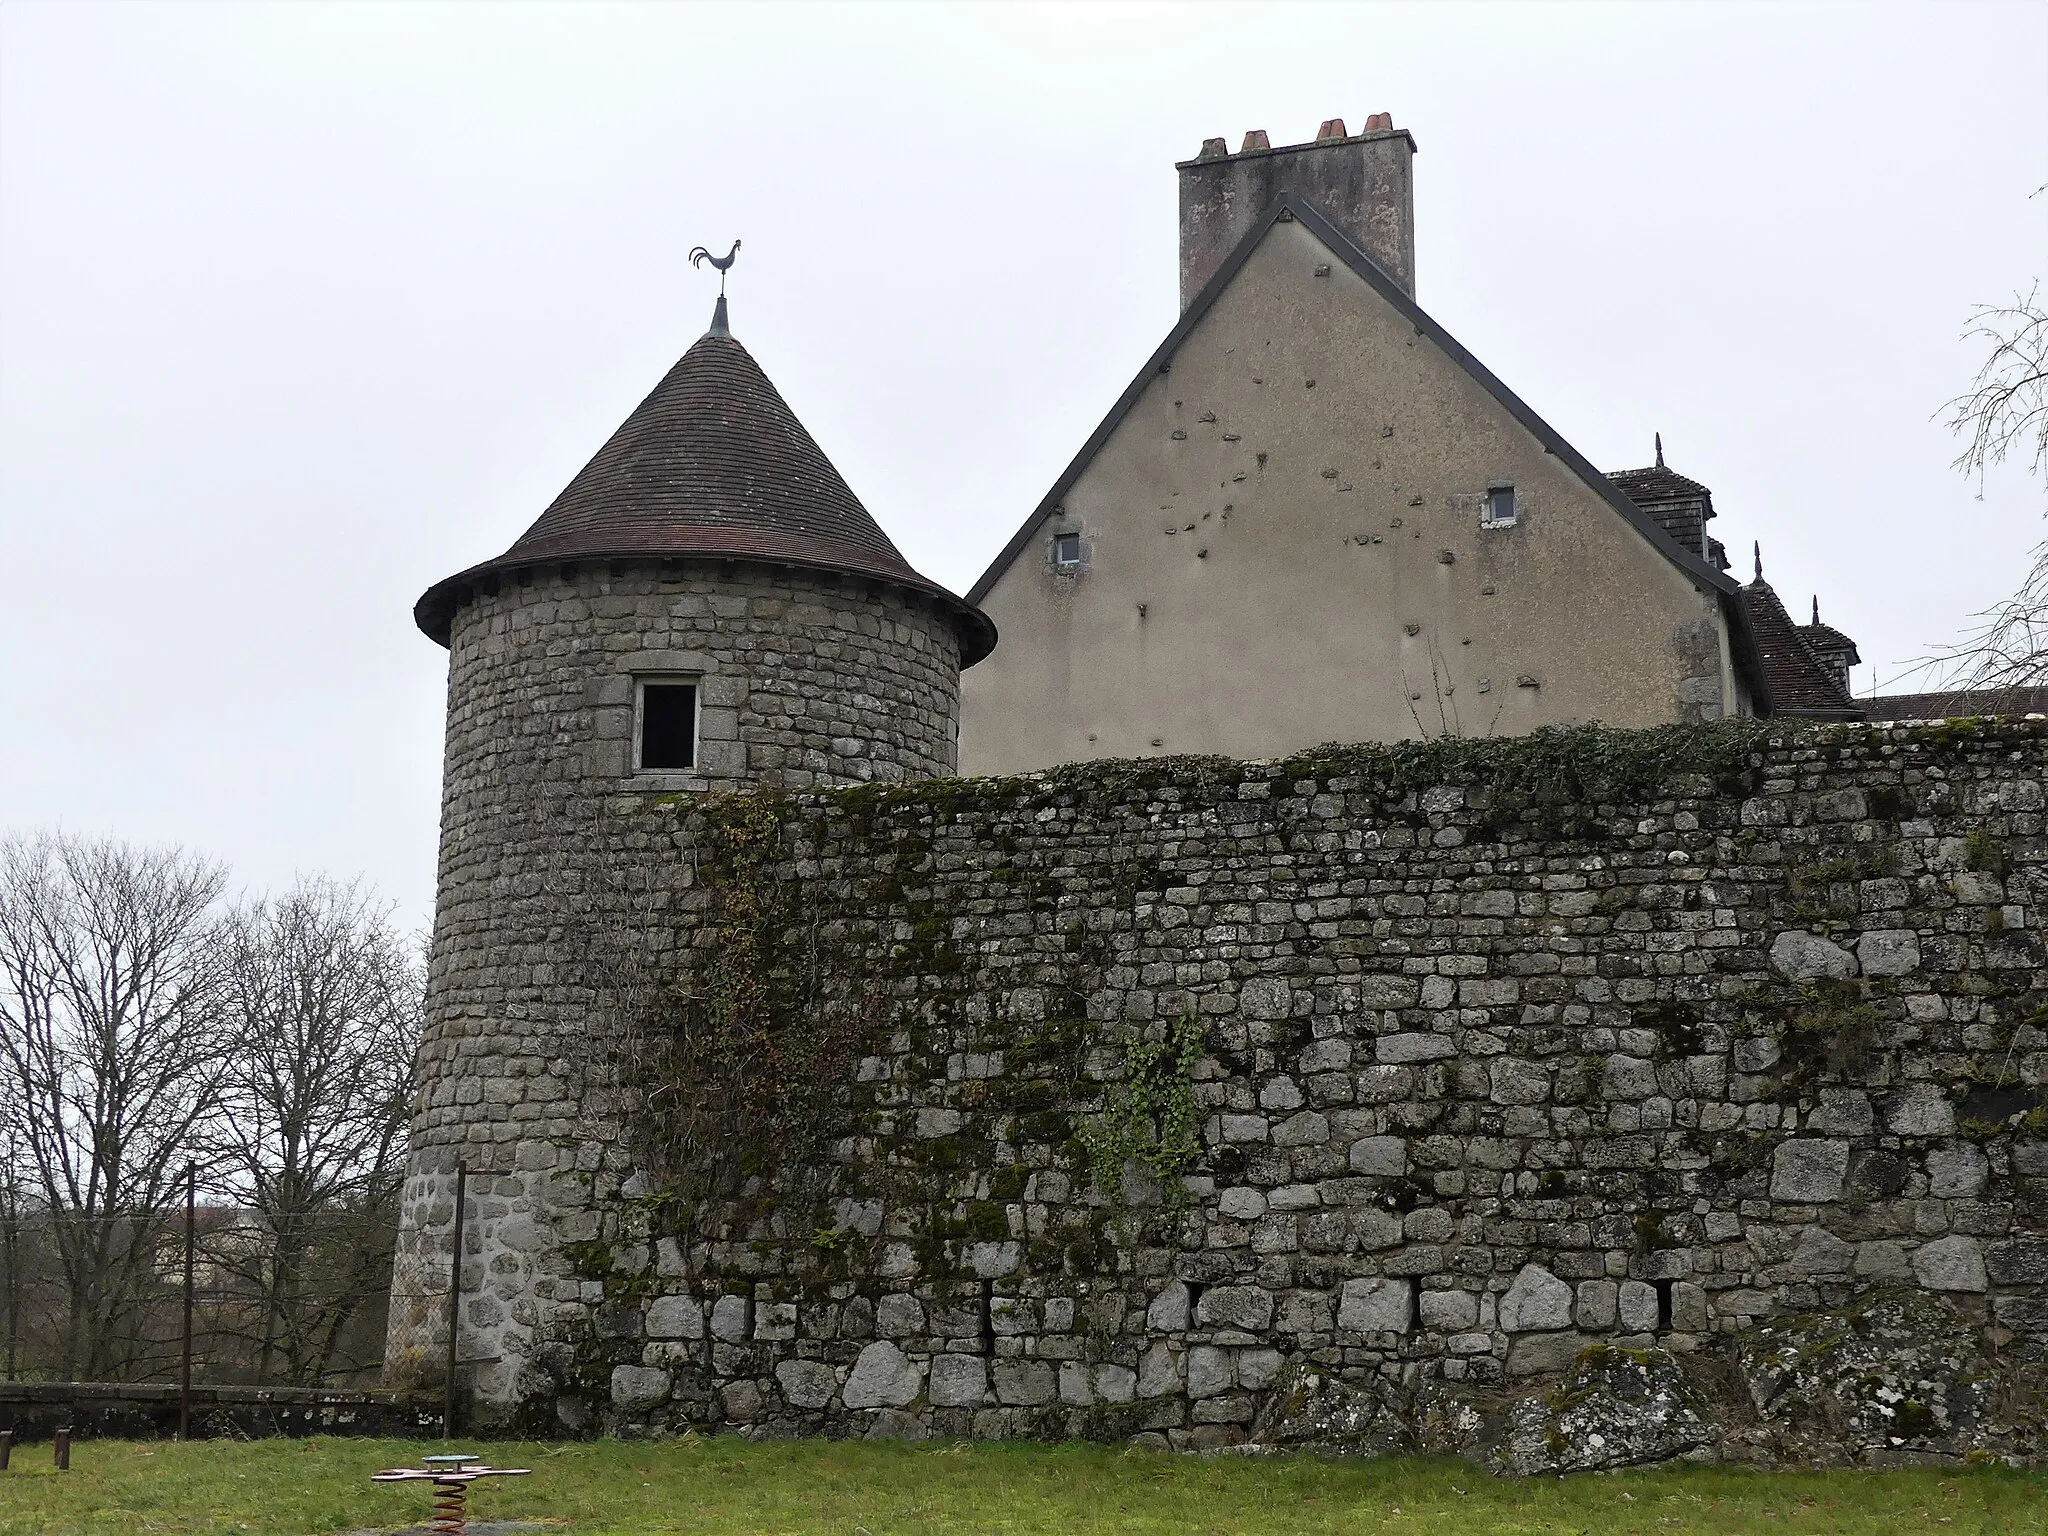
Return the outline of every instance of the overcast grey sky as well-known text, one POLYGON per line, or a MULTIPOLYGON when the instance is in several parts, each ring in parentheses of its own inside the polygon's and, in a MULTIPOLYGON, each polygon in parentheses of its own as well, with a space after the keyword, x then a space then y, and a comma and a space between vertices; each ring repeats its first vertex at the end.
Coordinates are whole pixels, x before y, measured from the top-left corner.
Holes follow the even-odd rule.
POLYGON ((445 654, 412 628, 409 606, 427 584, 507 546, 704 327, 716 285, 684 264, 689 246, 746 240, 731 286, 735 329, 914 564, 963 591, 1035 503, 1176 317, 1174 170, 1207 137, 1265 127, 1278 145, 1383 109, 1417 136, 1418 297, 1424 306, 1598 465, 1640 466, 1661 429, 1672 466, 1711 485, 1731 553, 1762 539, 1768 574, 1795 609, 1813 592, 1886 680, 2012 586, 2041 527, 2041 494, 2017 472, 1993 479, 1983 500, 1948 467, 1957 446, 1932 417, 1976 366, 1959 334, 1972 303, 2010 297, 2047 264, 2048 5, 861 7, 487 4, 105 5, 12 0, 0 8, 0 687, 0 827, 57 823, 211 850, 255 888, 313 870, 366 874, 420 925, 432 906, 445 654))

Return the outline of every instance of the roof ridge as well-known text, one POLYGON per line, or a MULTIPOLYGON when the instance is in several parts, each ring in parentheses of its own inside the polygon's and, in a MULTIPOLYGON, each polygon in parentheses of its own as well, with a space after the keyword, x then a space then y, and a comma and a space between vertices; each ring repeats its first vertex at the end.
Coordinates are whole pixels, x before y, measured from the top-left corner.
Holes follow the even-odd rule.
POLYGON ((1460 367, 1479 383, 1552 453, 1663 555, 1687 574, 1732 598, 1740 584, 1679 544, 1409 296, 1389 274, 1313 205, 1289 192, 1274 199, 1239 239, 1050 489, 966 594, 969 604, 979 604, 1077 480, 1156 375, 1233 280, 1276 221, 1297 219, 1460 367))

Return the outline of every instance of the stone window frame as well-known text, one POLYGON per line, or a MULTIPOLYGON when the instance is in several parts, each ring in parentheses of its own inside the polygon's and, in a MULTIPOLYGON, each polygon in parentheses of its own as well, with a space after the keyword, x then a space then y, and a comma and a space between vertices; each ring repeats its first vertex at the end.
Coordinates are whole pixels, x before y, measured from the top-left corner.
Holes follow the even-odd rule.
POLYGON ((700 671, 655 670, 631 673, 633 716, 628 761, 631 773, 636 780, 651 776, 669 778, 680 776, 701 777, 703 752, 704 674, 700 671), (642 765, 646 689, 651 686, 689 686, 692 690, 692 717, 690 725, 691 766, 684 768, 650 768, 642 765))
POLYGON ((1053 525, 1047 548, 1047 556, 1050 569, 1057 574, 1078 574, 1088 569, 1092 552, 1089 543, 1078 524, 1069 519, 1053 525), (1062 560, 1060 556, 1062 544, 1069 539, 1073 540, 1074 560, 1062 560))
POLYGON ((662 648, 630 652, 614 658, 604 673, 591 681, 589 698, 596 707, 597 738, 592 770, 624 791, 660 793, 703 790, 742 771, 731 763, 709 760, 735 745, 737 730, 736 689, 743 690, 741 679, 707 650, 662 648), (639 682, 666 679, 697 684, 695 767, 689 770, 638 770, 639 682))
POLYGON ((1512 481, 1501 480, 1489 482, 1480 505, 1480 524, 1482 528, 1503 529, 1514 527, 1519 523, 1522 510, 1521 500, 1512 481), (1496 516, 1497 499, 1502 493, 1506 494, 1508 511, 1505 517, 1496 516))

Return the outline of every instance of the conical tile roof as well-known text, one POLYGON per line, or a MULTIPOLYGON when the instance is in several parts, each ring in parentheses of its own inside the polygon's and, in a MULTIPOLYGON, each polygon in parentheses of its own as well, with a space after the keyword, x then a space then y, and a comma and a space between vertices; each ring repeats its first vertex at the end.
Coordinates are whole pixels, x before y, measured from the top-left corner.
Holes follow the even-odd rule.
POLYGON ((979 660, 992 649, 996 632, 986 616, 913 570, 859 500, 744 346, 729 334, 722 297, 711 329, 692 346, 530 528, 502 555, 434 585, 415 605, 416 622, 431 637, 447 645, 454 612, 471 589, 496 574, 542 564, 585 559, 726 557, 839 572, 886 581, 931 596, 947 609, 961 642, 963 666, 979 660))

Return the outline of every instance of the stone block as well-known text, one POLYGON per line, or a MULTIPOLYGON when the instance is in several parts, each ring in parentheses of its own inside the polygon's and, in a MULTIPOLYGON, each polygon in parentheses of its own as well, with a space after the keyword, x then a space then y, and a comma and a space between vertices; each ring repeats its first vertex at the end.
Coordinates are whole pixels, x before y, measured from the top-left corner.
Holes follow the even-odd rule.
POLYGON ((1954 1105, 1939 1086, 1932 1083, 1912 1083, 1886 1101, 1885 1118, 1888 1128, 1896 1135, 1921 1137, 1953 1135, 1955 1127, 1954 1105))
POLYGON ((1610 1100, 1628 1101, 1644 1099, 1656 1093, 1658 1086, 1655 1066, 1651 1061, 1619 1054, 1608 1056, 1603 1067, 1600 1082, 1600 1095, 1610 1100))
POLYGON ((1618 1285, 1611 1280, 1585 1280, 1576 1286, 1572 1320, 1575 1326, 1582 1330, 1597 1332, 1612 1330, 1618 1321, 1618 1285))
POLYGON ((1369 975, 1360 978, 1358 984, 1360 1005, 1368 1009, 1383 1010, 1399 1010, 1417 1006, 1421 985, 1413 978, 1403 976, 1369 975))
POLYGON ((1779 1144, 1773 1155, 1770 1196, 1773 1200, 1790 1203, 1827 1203, 1839 1198, 1848 1169, 1849 1147, 1846 1141, 1831 1139, 1790 1139, 1779 1144))
POLYGON ((1349 1167, 1357 1174, 1378 1177, 1398 1177, 1405 1173, 1407 1165, 1407 1144, 1404 1138, 1394 1136, 1376 1136, 1360 1139, 1352 1144, 1348 1157, 1349 1167))
POLYGON ((1899 1280, 1912 1278, 1911 1266, 1904 1244, 1890 1240, 1872 1240, 1858 1244, 1853 1273, 1860 1278, 1888 1280, 1899 1280))
POLYGON ((1977 1239, 1966 1235, 1954 1235, 1922 1244, 1911 1256, 1913 1272, 1921 1285, 1931 1290, 1980 1293, 1987 1289, 1988 1283, 1983 1251, 1977 1239))
POLYGON ((903 1408, 916 1399, 922 1384, 921 1371, 892 1341, 880 1340, 869 1344, 861 1351, 843 1388, 842 1399, 847 1409, 903 1408))
POLYGON ((1637 1280, 1623 1280, 1617 1287, 1617 1313, 1619 1330, 1628 1334, 1647 1334, 1655 1331, 1659 1325, 1660 1301, 1655 1286, 1637 1280))
POLYGON ((662 1296, 654 1299, 648 1305, 645 1316, 645 1331, 652 1339, 703 1339, 706 1329, 703 1307, 696 1298, 688 1296, 662 1296))
POLYGON ((1266 1214, 1268 1203, 1265 1193, 1253 1187, 1238 1186, 1223 1191, 1218 1199, 1218 1212, 1226 1218, 1239 1221, 1255 1221, 1266 1214))
POLYGON ((1264 1289, 1248 1286, 1214 1286, 1204 1291, 1196 1308, 1196 1321, 1199 1326, 1212 1329, 1232 1329, 1253 1333, 1261 1332, 1270 1325, 1273 1309, 1273 1296, 1264 1289))
POLYGON ((1866 1136, 1873 1133, 1875 1126, 1874 1117, 1868 1094, 1860 1089, 1824 1088, 1819 1091, 1817 1107, 1808 1115, 1807 1129, 1817 1135, 1848 1137, 1866 1136))
POLYGON ((1140 1399, 1150 1399, 1178 1393, 1183 1383, 1180 1362, 1174 1350, 1162 1340, 1149 1346, 1141 1357, 1137 1375, 1136 1394, 1140 1399))
POLYGON ((899 1293, 890 1293, 878 1299, 875 1310, 875 1329, 884 1339, 900 1339, 924 1333, 926 1324, 925 1308, 916 1297, 899 1293))
POLYGON ((665 1369, 627 1364, 614 1367, 610 1381, 611 1400, 616 1410, 628 1414, 644 1414, 667 1402, 671 1388, 671 1374, 665 1369))
POLYGON ((1387 1065, 1403 1065, 1443 1059, 1457 1054, 1455 1042, 1447 1035, 1431 1033, 1407 1033, 1379 1036, 1375 1043, 1375 1057, 1381 1063, 1387 1065))
POLYGON ((1828 979, 1846 979, 1857 975, 1857 959, 1832 942, 1803 930, 1793 929, 1782 932, 1772 944, 1770 957, 1773 967, 1790 980, 1800 982, 1828 979))
POLYGON ((1985 1259, 1988 1278, 2001 1286, 2048 1285, 2048 1232, 2029 1232, 1993 1243, 1986 1250, 1985 1259))
POLYGON ((1239 1386, 1250 1391, 1262 1391, 1271 1386, 1284 1365, 1284 1357, 1278 1350, 1266 1347, 1239 1348, 1236 1360, 1236 1373, 1239 1386))
POLYGON ((1292 990, 1288 981, 1282 978, 1262 978, 1247 980, 1239 989, 1239 1011, 1244 1017, 1255 1020, 1283 1020, 1290 1016, 1292 1002, 1292 990))
POLYGON ((1137 1374, 1128 1367, 1112 1364, 1099 1364, 1092 1367, 1091 1377, 1094 1394, 1104 1403, 1123 1404, 1135 1401, 1137 1374))
POLYGON ((1425 1330, 1436 1333, 1454 1333, 1469 1330, 1475 1326, 1478 1318, 1478 1299, 1473 1293, 1463 1290, 1423 1290, 1420 1295, 1419 1308, 1421 1323, 1425 1330))
POLYGON ((735 1294, 720 1296, 713 1304, 710 1325, 712 1337, 726 1343, 744 1343, 750 1338, 753 1308, 751 1298, 735 1294))
POLYGON ((1319 1146, 1331 1139, 1329 1120, 1317 1111, 1303 1110, 1273 1127, 1271 1140, 1274 1146, 1288 1148, 1319 1146))
POLYGON ((1054 1369, 1049 1363, 1038 1360, 999 1361, 994 1365, 991 1375, 998 1400, 1008 1406, 1035 1407, 1051 1402, 1056 1395, 1057 1385, 1054 1369))
POLYGON ((949 1354, 934 1355, 929 1365, 929 1401, 936 1407, 976 1408, 984 1404, 988 1391, 987 1362, 979 1355, 949 1354))
POLYGON ((1189 1350, 1187 1358, 1187 1391, 1190 1398, 1195 1399, 1219 1396, 1232 1390, 1236 1384, 1234 1365, 1230 1351, 1216 1346, 1200 1345, 1189 1350))
POLYGON ((1983 1193, 1989 1177, 1989 1164, 1985 1155, 1978 1147, 1966 1142, 1955 1142, 1930 1150, 1926 1159, 1930 1195, 1940 1199, 1973 1199, 1983 1193))
POLYGON ((1901 976, 1916 970, 1922 964, 1919 937, 1912 929, 1866 931, 1858 940, 1856 954, 1864 974, 1868 976, 1901 976))
POLYGON ((1795 1272, 1807 1275, 1833 1274, 1849 1274, 1855 1263, 1857 1250, 1854 1246, 1838 1238, 1826 1228, 1817 1224, 1805 1227, 1788 1263, 1795 1272))
POLYGON ((1522 1378, 1560 1374, 1567 1370, 1590 1340, 1575 1332, 1521 1334, 1511 1340, 1507 1361, 1508 1375, 1522 1378))
POLYGON ((784 1360, 775 1367, 775 1375, 784 1397, 793 1407, 809 1410, 821 1409, 829 1405, 837 1389, 836 1375, 831 1366, 819 1361, 801 1360, 784 1360))
POLYGON ((1574 1297, 1571 1288, 1543 1266, 1531 1264, 1522 1268, 1499 1304, 1500 1327, 1507 1333, 1516 1333, 1565 1329, 1571 1326, 1574 1297))
POLYGON ((1550 1096, 1551 1086, 1549 1072, 1542 1066, 1513 1057, 1500 1057, 1491 1062, 1489 1069, 1489 1096, 1492 1103, 1504 1105, 1534 1105, 1546 1102, 1550 1096))
POLYGON ((1407 1333, 1413 1314, 1413 1289, 1407 1280, 1395 1278, 1357 1278, 1343 1284, 1337 1320, 1339 1328, 1362 1333, 1407 1333))

